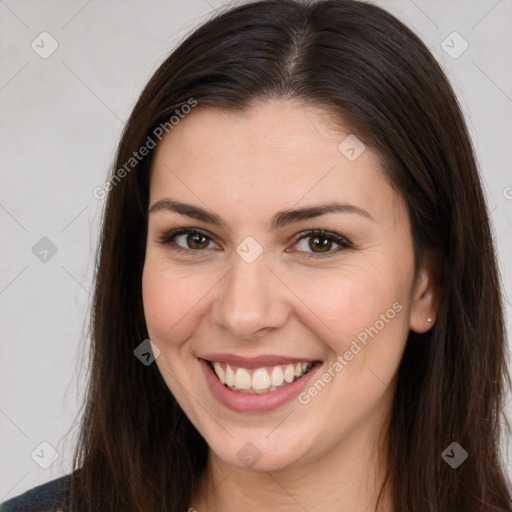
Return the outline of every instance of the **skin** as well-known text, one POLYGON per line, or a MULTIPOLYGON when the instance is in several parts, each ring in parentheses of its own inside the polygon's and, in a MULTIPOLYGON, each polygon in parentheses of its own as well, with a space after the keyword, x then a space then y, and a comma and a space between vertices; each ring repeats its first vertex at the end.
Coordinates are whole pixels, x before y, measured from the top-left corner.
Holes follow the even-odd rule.
MULTIPOLYGON (((340 129, 325 111, 290 100, 269 100, 255 104, 242 115, 210 108, 196 108, 168 134, 158 146, 150 177, 150 209, 158 200, 169 198, 196 205, 222 216, 228 227, 215 226, 162 209, 149 214, 147 248, 142 284, 145 315, 151 340, 162 351, 155 361, 173 395, 210 447, 209 460, 199 490, 189 506, 200 512, 204 510, 241 511, 334 511, 373 510, 387 464, 381 448, 395 388, 396 373, 410 329, 422 333, 431 327, 426 318, 435 316, 432 274, 427 267, 415 274, 410 225, 404 202, 383 178, 377 156, 368 148, 354 161, 349 161, 337 148, 351 131, 340 129), (294 400, 276 410, 263 413, 239 413, 226 408, 214 398, 200 368, 197 356, 211 352, 234 353, 248 357, 270 353, 323 361, 318 377, 334 366, 338 355, 344 355, 355 338, 397 302, 402 308, 307 405, 294 400), (267 232, 269 220, 278 211, 331 202, 349 203, 367 211, 372 219, 353 213, 330 213, 267 232), (348 239, 354 248, 342 249, 333 241, 327 257, 310 245, 315 235, 298 240, 297 235, 314 228, 337 233, 348 239), (158 241, 162 235, 177 227, 195 227, 207 233, 210 243, 180 235, 174 242, 189 252, 179 253, 158 241), (235 250, 248 235, 256 239, 263 251, 256 260, 248 264, 235 250), (259 461, 249 469, 236 455, 247 442, 253 443, 262 455, 259 461)), ((394 510, 386 492, 382 510, 394 510)))

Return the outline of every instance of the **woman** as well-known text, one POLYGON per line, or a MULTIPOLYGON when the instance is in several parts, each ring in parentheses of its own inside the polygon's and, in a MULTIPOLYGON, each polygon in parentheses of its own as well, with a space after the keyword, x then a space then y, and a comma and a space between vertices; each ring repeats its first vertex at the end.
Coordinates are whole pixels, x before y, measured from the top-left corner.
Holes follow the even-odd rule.
POLYGON ((325 511, 512 511, 512 499, 499 457, 500 413, 509 379, 505 363, 504 324, 497 267, 485 201, 467 129, 449 82, 425 46, 399 21, 377 6, 350 0, 330 0, 311 3, 270 0, 234 7, 202 25, 171 54, 147 84, 125 128, 110 181, 98 261, 92 323, 93 356, 89 392, 73 473, 4 504, 4 510, 38 510, 43 506, 76 511, 292 510, 325 511))

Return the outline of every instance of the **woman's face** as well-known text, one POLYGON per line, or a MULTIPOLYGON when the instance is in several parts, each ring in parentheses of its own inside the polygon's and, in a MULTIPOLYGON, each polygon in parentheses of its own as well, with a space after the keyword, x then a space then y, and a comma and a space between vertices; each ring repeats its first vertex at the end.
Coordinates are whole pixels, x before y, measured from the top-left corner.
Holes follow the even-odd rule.
POLYGON ((161 353, 155 361, 172 394, 218 458, 228 464, 257 471, 273 471, 358 449, 380 435, 392 402, 395 376, 410 328, 420 333, 428 329, 427 317, 431 314, 432 288, 428 273, 421 269, 415 282, 412 237, 404 202, 382 177, 376 155, 337 127, 324 111, 289 101, 267 101, 251 108, 243 115, 207 108, 194 110, 165 137, 158 148, 151 172, 147 247, 143 278, 143 301, 149 336, 161 353), (170 233, 177 229, 196 229, 198 233, 170 233), (342 205, 322 213, 323 205, 342 205))

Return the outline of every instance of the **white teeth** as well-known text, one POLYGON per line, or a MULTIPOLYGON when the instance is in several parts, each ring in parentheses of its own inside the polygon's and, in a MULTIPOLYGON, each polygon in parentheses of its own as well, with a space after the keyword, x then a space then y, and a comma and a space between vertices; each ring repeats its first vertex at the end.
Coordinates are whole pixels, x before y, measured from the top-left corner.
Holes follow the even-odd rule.
POLYGON ((276 366, 273 370, 271 374, 271 385, 274 386, 279 386, 283 384, 284 380, 284 376, 282 368, 280 366, 276 366))
POLYGON ((293 382, 295 374, 295 366, 292 364, 287 364, 284 373, 284 380, 288 383, 289 383, 293 382))
POLYGON ((235 374, 233 370, 230 365, 226 365, 225 381, 224 383, 229 386, 234 386, 235 384, 235 374))
POLYGON ((220 363, 218 362, 214 362, 213 364, 214 370, 217 375, 222 383, 225 383, 226 381, 225 371, 223 369, 220 363))
POLYGON ((228 364, 225 365, 225 371, 221 362, 213 362, 212 365, 214 371, 221 382, 234 390, 252 394, 261 394, 273 391, 282 386, 291 383, 302 376, 312 367, 312 363, 304 362, 293 364, 274 366, 270 375, 266 368, 259 368, 253 371, 252 376, 249 370, 239 367, 235 370, 228 364))
POLYGON ((235 375, 234 386, 238 389, 243 390, 247 390, 251 388, 251 383, 252 383, 250 374, 247 370, 242 368, 238 368, 235 375))
POLYGON ((252 379, 252 388, 256 390, 260 390, 269 389, 271 384, 270 379, 268 372, 265 369, 261 368, 256 370, 253 374, 252 379))

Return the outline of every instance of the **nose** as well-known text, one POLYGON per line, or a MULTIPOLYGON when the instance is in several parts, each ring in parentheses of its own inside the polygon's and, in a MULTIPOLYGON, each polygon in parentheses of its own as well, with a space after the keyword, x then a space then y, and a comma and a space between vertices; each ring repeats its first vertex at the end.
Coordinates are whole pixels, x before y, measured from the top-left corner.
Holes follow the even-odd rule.
POLYGON ((270 269, 263 254, 252 263, 248 263, 239 257, 235 255, 233 266, 221 282, 219 290, 212 307, 213 324, 217 327, 223 329, 225 335, 238 341, 250 341, 263 336, 281 327, 286 323, 290 310, 286 297, 286 288, 280 280, 276 278, 275 271, 270 269))

